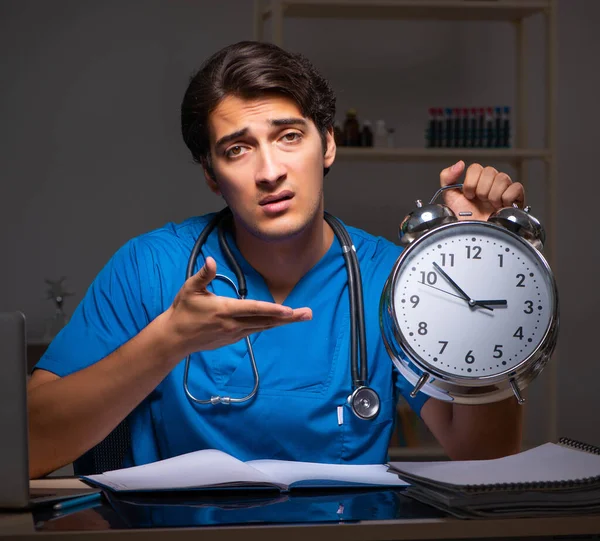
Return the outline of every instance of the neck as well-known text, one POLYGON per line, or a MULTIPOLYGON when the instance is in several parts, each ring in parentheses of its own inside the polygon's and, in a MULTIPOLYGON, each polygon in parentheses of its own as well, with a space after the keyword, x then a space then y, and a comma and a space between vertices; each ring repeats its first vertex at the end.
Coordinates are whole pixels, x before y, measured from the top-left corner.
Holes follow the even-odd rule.
POLYGON ((333 240, 333 232, 320 213, 318 218, 305 229, 294 237, 278 241, 268 241, 260 238, 240 227, 235 227, 235 237, 237 246, 244 257, 250 264, 264 279, 276 303, 282 303, 298 282, 323 256, 329 249, 333 240))

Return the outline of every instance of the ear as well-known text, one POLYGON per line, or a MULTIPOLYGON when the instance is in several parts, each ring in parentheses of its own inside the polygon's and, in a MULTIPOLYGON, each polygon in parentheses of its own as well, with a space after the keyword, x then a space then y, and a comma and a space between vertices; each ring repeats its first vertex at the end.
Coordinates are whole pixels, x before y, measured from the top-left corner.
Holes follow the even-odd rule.
POLYGON ((334 131, 332 126, 327 129, 326 136, 326 148, 324 156, 324 168, 329 168, 333 163, 335 159, 336 153, 336 145, 334 137, 334 131))
POLYGON ((221 193, 218 184, 214 175, 214 172, 207 162, 204 160, 202 160, 202 166, 205 178, 205 181, 210 190, 216 195, 221 196, 221 193))

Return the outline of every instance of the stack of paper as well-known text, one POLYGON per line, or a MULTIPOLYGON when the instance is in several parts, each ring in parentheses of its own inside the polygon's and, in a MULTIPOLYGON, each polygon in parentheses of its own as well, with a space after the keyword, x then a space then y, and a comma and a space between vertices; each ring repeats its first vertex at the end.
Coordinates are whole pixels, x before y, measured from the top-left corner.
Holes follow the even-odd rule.
POLYGON ((523 517, 600 512, 600 449, 564 438, 557 443, 547 443, 526 451, 499 459, 472 461, 418 462, 390 462, 390 470, 412 485, 406 492, 408 496, 462 518, 491 517, 523 517))

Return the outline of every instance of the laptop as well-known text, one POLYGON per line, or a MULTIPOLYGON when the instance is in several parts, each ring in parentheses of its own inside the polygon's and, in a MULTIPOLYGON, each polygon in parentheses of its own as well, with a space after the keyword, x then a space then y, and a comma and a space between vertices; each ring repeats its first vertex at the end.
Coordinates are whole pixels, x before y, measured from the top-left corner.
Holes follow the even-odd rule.
POLYGON ((26 509, 39 504, 50 505, 64 500, 98 492, 98 489, 90 487, 72 488, 35 488, 30 491, 28 449, 27 378, 26 317, 20 312, 0 313, 0 441, 0 509, 26 509))

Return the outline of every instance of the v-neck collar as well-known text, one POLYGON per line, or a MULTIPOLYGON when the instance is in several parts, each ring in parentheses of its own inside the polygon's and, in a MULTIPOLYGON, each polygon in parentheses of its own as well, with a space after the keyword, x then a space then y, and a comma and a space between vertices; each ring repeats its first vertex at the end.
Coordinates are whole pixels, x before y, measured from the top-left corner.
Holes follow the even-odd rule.
MULTIPOLYGON (((282 303, 287 306, 305 306, 306 301, 321 290, 330 278, 330 274, 344 264, 341 247, 338 238, 334 235, 333 241, 325 253, 300 279, 294 286, 282 303), (319 280, 312 279, 315 274, 319 274, 319 280), (339 265, 334 264, 336 258, 339 258, 339 265)), ((275 302, 273 297, 262 275, 254 269, 241 253, 230 230, 225 230, 226 240, 234 258, 240 267, 247 282, 248 298, 271 302, 275 302)), ((217 272, 222 273, 224 266, 228 271, 228 275, 237 283, 233 270, 219 244, 218 233, 215 227, 206 242, 207 252, 217 260, 217 272)))

